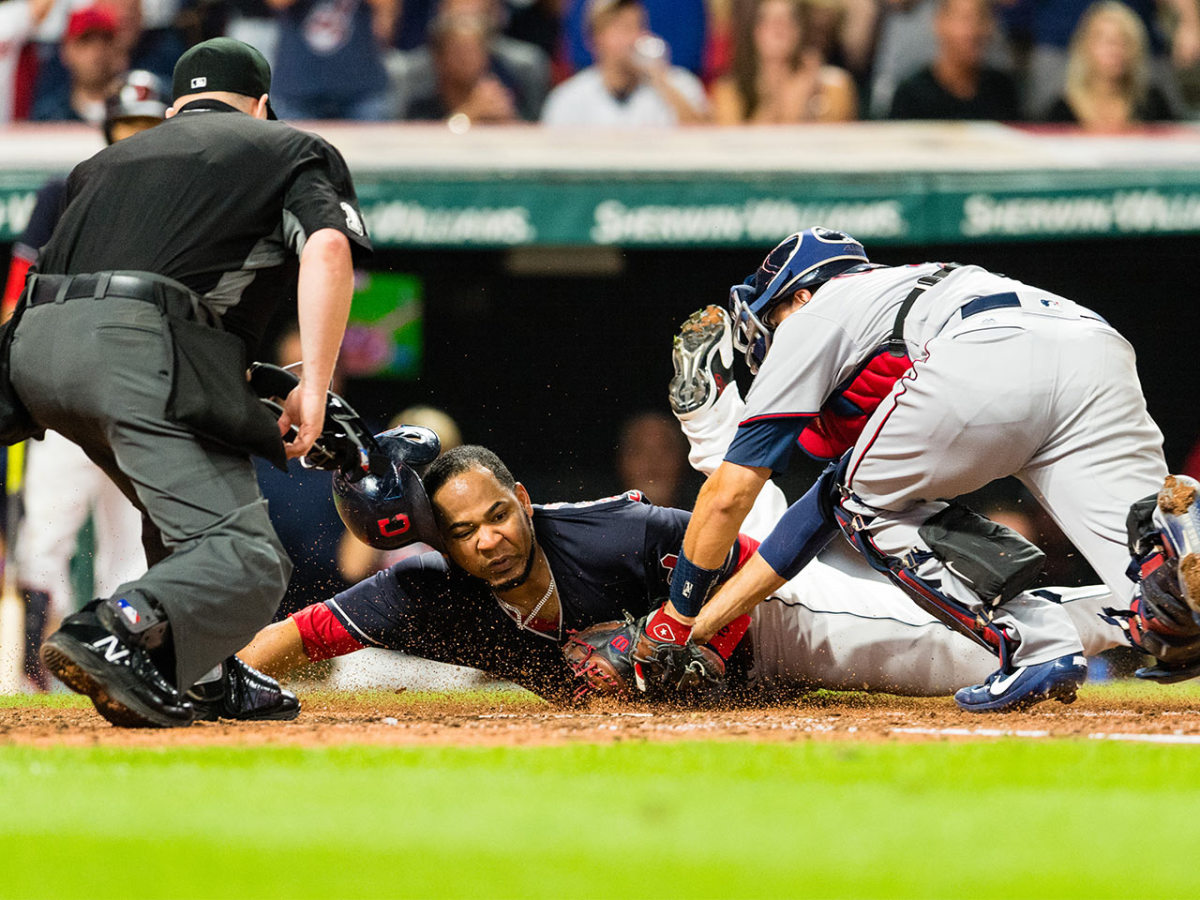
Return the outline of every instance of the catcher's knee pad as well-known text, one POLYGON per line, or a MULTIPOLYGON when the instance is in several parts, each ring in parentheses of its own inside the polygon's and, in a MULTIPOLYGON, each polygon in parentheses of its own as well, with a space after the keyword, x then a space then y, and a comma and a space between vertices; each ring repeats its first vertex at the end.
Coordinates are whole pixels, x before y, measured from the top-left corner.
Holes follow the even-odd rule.
POLYGON ((886 576, 899 587, 920 607, 953 629, 965 635, 999 656, 1003 663, 1015 648, 1014 640, 1003 627, 996 626, 919 574, 920 565, 932 557, 933 553, 914 551, 903 557, 890 555, 879 549, 873 542, 867 529, 872 517, 852 513, 840 503, 835 508, 835 517, 843 534, 873 568, 886 576))
POLYGON ((1045 555, 1040 549, 1011 528, 992 521, 976 513, 961 503, 951 502, 947 508, 931 517, 918 529, 918 533, 934 555, 971 587, 983 602, 991 606, 998 606, 1010 600, 1031 586, 1039 576, 1045 561, 1045 555))

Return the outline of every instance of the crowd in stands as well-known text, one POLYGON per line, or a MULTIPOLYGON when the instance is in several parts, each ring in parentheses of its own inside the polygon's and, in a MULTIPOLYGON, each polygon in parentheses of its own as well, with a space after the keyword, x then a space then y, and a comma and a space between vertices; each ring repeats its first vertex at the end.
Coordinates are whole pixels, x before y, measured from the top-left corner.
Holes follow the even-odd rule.
POLYGON ((274 64, 272 104, 282 118, 378 121, 447 121, 460 125, 526 122, 555 126, 656 126, 698 123, 759 125, 882 119, 988 120, 1076 125, 1104 133, 1195 116, 1200 104, 1200 0, 0 0, 0 125, 13 121, 100 121, 106 92, 119 74, 135 67, 169 78, 174 61, 188 45, 221 33, 255 44, 274 64))

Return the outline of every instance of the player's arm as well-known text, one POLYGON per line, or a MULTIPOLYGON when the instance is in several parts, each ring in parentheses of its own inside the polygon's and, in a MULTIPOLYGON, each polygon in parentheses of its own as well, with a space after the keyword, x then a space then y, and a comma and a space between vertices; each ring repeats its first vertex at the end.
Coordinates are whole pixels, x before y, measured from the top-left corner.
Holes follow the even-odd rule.
POLYGON ((702 90, 698 88, 695 96, 691 96, 672 80, 672 70, 668 65, 660 63, 651 67, 647 72, 647 80, 672 109, 675 113, 679 124, 684 125, 705 123, 711 119, 702 90))
POLYGON ((237 654, 242 660, 261 672, 275 678, 279 678, 312 661, 307 654, 299 629, 291 617, 266 627, 255 636, 249 645, 237 654))
POLYGON ((324 424, 326 398, 347 321, 353 290, 353 266, 349 241, 340 231, 325 227, 309 236, 301 253, 297 298, 303 365, 300 383, 286 399, 280 422, 280 433, 285 434, 291 425, 297 426, 298 436, 286 446, 288 458, 305 456, 320 435, 324 424))
POLYGON ((776 573, 760 554, 756 553, 723 585, 714 596, 701 610, 695 620, 690 639, 697 643, 706 643, 726 625, 751 611, 757 604, 786 584, 786 579, 776 573))
POLYGON ((683 554, 677 566, 667 613, 682 622, 690 622, 720 575, 723 566, 739 534, 740 528, 771 472, 770 468, 752 467, 724 461, 706 481, 700 492, 683 541, 683 554))
POLYGON ((284 238, 300 259, 297 299, 303 366, 300 383, 286 400, 280 422, 281 435, 293 424, 298 430, 297 438, 286 446, 289 458, 303 457, 321 433, 324 421, 326 398, 346 324, 353 292, 353 265, 372 250, 348 170, 338 150, 315 136, 307 136, 308 145, 295 151, 313 155, 315 163, 301 166, 293 175, 285 191, 283 207, 284 238))
POLYGON ((746 563, 722 586, 696 618, 691 637, 695 642, 703 642, 772 594, 800 572, 836 535, 838 528, 833 509, 839 470, 838 464, 831 464, 798 501, 788 508, 770 533, 746 563))

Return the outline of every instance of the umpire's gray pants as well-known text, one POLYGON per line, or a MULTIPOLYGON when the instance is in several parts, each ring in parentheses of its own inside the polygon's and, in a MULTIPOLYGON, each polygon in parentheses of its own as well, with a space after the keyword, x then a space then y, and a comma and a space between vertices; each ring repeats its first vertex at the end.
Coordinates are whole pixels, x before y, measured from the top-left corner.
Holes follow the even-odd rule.
POLYGON ((178 684, 185 688, 244 645, 270 621, 284 593, 292 566, 272 527, 249 458, 200 443, 189 431, 167 419, 165 410, 171 388, 173 357, 167 325, 157 306, 139 300, 107 297, 77 299, 27 308, 14 335, 11 353, 11 381, 36 422, 75 441, 116 483, 148 520, 143 536, 150 568, 143 577, 119 587, 117 594, 137 589, 156 598, 167 611, 174 637, 178 684))

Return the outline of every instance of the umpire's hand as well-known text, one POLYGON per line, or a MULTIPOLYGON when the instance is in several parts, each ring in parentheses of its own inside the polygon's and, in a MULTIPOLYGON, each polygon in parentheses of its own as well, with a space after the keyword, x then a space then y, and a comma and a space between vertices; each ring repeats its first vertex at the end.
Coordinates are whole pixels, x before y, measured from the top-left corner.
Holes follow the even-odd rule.
POLYGON ((307 454, 322 433, 325 419, 327 393, 323 387, 314 387, 308 384, 302 379, 299 385, 288 394, 279 421, 280 434, 284 437, 293 426, 297 429, 295 439, 285 443, 286 454, 289 459, 302 457, 307 454))

